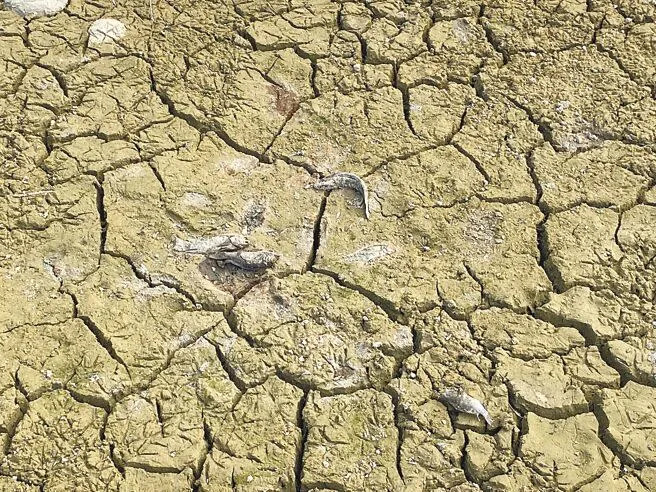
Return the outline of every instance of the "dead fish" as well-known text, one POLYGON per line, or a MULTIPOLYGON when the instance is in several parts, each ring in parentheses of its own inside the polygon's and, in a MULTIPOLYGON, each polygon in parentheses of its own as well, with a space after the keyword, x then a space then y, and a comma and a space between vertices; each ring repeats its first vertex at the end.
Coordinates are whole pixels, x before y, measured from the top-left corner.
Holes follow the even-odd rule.
POLYGON ((446 389, 440 396, 440 400, 448 405, 456 411, 475 415, 484 419, 488 426, 492 426, 492 420, 487 410, 481 402, 467 394, 462 388, 456 387, 452 387, 446 389))
POLYGON ((280 257, 277 253, 269 251, 217 251, 208 254, 208 257, 214 260, 230 264, 245 270, 258 270, 272 267, 280 257))
POLYGON ((238 235, 219 235, 214 237, 185 240, 176 237, 173 247, 174 251, 192 254, 203 254, 208 255, 212 253, 223 251, 236 251, 244 248, 248 246, 248 241, 244 236, 238 235))
POLYGON ((355 174, 343 172, 338 172, 321 179, 314 185, 314 189, 327 191, 346 188, 355 190, 361 197, 361 204, 364 206, 365 216, 369 220, 370 214, 368 200, 368 192, 367 187, 363 180, 355 174))

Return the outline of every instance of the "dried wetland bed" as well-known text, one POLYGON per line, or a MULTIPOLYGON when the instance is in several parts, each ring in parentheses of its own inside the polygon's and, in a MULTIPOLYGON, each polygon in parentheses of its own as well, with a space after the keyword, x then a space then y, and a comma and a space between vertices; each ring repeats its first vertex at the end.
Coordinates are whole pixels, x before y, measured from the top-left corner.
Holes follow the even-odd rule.
POLYGON ((3 0, 0 13, 0 491, 533 491, 656 491, 656 2, 652 0, 375 0, 350 2, 334 0, 3 0), (351 172, 352 189, 333 189, 330 175, 351 172))

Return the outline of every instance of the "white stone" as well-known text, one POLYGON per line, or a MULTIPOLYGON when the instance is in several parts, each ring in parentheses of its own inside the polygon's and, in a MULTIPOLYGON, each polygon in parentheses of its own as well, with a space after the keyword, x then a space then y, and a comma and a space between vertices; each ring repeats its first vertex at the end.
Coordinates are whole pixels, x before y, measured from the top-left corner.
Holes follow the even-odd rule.
POLYGON ((89 45, 108 43, 113 42, 121 38, 125 35, 126 29, 125 25, 120 20, 108 18, 103 18, 92 23, 88 30, 89 36, 89 45))
POLYGON ((4 4, 6 8, 24 17, 33 16, 46 16, 53 15, 63 10, 68 5, 68 0, 5 0, 4 4))

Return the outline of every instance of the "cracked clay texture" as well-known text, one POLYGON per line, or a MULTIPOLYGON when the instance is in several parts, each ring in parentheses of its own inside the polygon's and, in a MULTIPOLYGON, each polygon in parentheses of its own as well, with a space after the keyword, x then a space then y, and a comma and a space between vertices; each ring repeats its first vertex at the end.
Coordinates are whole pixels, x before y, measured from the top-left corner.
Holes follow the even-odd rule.
POLYGON ((647 0, 0 0, 0 492, 439 491, 656 491, 656 1, 647 0), (249 270, 175 245, 220 244, 276 255, 268 267, 249 270), (316 181, 337 172, 356 173, 366 184, 371 215, 368 221, 354 189, 315 190, 316 181), (463 395, 483 406, 486 420, 459 407, 443 395, 463 395))

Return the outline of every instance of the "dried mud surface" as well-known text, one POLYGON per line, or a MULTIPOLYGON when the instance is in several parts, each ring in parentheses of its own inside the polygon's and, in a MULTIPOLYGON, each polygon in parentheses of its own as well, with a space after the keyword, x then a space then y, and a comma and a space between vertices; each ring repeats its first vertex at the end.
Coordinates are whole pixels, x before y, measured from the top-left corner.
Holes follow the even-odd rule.
POLYGON ((576 490, 656 491, 656 3, 649 0, 328 1, 318 0, 44 1, 4 0, 0 24, 0 491, 448 490, 463 491, 576 490), (270 271, 247 272, 174 250, 174 241, 242 233, 255 248, 275 251, 281 258, 270 271), (316 178, 337 170, 360 174, 370 189, 371 220, 365 219, 353 192, 312 190, 316 178), (492 424, 442 404, 440 393, 459 386, 488 409, 492 424))

